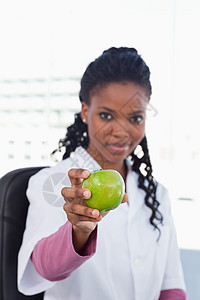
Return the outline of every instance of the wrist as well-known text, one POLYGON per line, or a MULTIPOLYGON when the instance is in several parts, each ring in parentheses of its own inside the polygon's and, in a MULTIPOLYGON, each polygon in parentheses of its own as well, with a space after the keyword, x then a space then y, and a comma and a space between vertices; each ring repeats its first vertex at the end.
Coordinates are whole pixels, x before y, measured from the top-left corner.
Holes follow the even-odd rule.
POLYGON ((73 244, 74 248, 77 253, 81 254, 81 251, 87 242, 93 230, 84 231, 78 227, 74 225, 72 227, 72 236, 73 244))

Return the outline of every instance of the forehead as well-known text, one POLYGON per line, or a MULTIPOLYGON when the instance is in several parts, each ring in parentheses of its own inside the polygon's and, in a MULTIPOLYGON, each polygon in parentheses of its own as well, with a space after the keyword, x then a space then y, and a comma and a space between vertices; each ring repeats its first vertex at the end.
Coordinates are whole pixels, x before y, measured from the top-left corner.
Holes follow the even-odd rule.
POLYGON ((113 82, 115 83, 111 83, 104 85, 98 86, 91 92, 90 97, 90 104, 92 107, 103 106, 109 107, 113 109, 128 108, 134 107, 135 108, 145 108, 148 103, 149 99, 149 98, 146 94, 144 88, 139 85, 132 82, 123 82, 117 83, 113 82))

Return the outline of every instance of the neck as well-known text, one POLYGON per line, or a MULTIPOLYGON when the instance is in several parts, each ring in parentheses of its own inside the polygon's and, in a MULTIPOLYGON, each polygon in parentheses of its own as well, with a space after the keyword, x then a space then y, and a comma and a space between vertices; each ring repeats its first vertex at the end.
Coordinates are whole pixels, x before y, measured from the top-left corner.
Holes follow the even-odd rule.
POLYGON ((108 169, 112 169, 118 171, 126 182, 127 168, 127 166, 125 162, 126 161, 120 161, 116 163, 117 162, 111 162, 104 159, 102 155, 99 154, 98 156, 94 157, 93 153, 95 153, 88 147, 87 151, 98 163, 104 170, 108 169))
POLYGON ((127 166, 125 162, 126 161, 123 161, 121 166, 113 165, 114 166, 110 168, 113 169, 119 172, 123 178, 126 183, 127 170, 127 166))

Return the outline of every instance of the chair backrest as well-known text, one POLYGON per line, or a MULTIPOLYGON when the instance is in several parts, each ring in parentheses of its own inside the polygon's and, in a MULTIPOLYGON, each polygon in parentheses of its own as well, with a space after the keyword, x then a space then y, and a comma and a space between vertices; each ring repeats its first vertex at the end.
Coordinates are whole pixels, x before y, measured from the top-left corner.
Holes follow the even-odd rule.
POLYGON ((44 167, 31 167, 14 170, 3 176, 0 180, 0 300, 23 300, 27 299, 34 300, 43 300, 43 293, 32 296, 26 296, 19 292, 17 288, 17 264, 18 252, 21 245, 23 234, 25 227, 27 211, 29 203, 26 197, 26 191, 29 178, 44 167))

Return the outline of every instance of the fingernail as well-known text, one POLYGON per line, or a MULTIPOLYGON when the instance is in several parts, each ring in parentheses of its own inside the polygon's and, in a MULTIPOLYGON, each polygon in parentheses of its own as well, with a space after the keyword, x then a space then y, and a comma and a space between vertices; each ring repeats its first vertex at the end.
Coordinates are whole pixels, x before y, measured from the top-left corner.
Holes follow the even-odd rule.
POLYGON ((88 176, 89 175, 89 171, 85 170, 85 172, 84 170, 82 174, 85 176, 88 176))
POLYGON ((97 210, 93 210, 91 214, 94 216, 96 215, 97 217, 99 215, 99 211, 97 210))
POLYGON ((89 197, 89 195, 90 195, 88 191, 84 191, 83 194, 84 197, 89 197))

